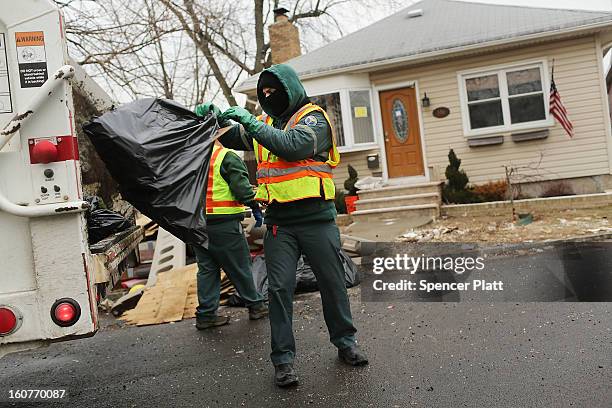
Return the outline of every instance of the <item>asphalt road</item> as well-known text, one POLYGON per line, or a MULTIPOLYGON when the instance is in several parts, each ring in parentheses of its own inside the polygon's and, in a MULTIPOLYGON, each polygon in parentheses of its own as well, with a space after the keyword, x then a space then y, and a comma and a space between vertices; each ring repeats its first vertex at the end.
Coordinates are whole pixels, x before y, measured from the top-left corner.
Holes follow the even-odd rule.
MULTIPOLYGON (((269 329, 267 320, 250 322, 244 309, 232 309, 234 317, 230 325, 208 332, 196 332, 193 318, 179 323, 145 327, 121 327, 110 317, 104 318, 102 330, 92 338, 54 344, 47 348, 9 355, 0 360, 0 389, 49 388, 66 387, 69 398, 60 406, 89 407, 302 407, 413 407, 610 407, 612 399, 612 310, 608 303, 463 304, 459 303, 360 303, 359 289, 353 288, 351 294, 360 343, 370 356, 370 366, 356 369, 339 364, 334 348, 328 342, 317 293, 302 296, 296 304, 295 329, 299 356, 296 365, 301 383, 296 389, 276 389, 272 381, 272 367, 269 361, 269 329)), ((4 400, 0 406, 12 406, 4 400)), ((40 405, 21 403, 15 406, 40 405)))

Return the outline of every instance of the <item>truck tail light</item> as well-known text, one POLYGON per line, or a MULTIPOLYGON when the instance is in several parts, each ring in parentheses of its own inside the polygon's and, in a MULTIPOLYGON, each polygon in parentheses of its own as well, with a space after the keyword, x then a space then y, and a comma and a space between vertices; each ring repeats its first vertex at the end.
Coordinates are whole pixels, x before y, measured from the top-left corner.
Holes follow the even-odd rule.
POLYGON ((32 158, 36 163, 45 163, 43 164, 54 162, 58 160, 58 150, 56 145, 51 142, 47 140, 42 140, 35 144, 31 152, 32 158))
POLYGON ((80 317, 81 311, 79 304, 75 300, 68 298, 64 298, 56 301, 53 305, 51 309, 51 317, 54 322, 59 326, 64 327, 72 326, 77 322, 80 317))
POLYGON ((18 327, 18 318, 14 311, 10 308, 5 306, 0 306, 0 336, 5 336, 10 334, 14 332, 18 327))

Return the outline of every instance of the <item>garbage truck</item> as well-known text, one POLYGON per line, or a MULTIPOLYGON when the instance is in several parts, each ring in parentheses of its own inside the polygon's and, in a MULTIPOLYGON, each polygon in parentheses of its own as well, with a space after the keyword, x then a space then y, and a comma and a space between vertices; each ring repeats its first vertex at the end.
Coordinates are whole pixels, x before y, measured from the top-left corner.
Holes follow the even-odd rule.
POLYGON ((36 347, 51 342, 91 336, 98 330, 95 280, 87 237, 84 213, 89 207, 83 196, 72 92, 76 86, 97 104, 110 103, 106 94, 69 59, 62 11, 50 0, 0 0, 0 126, 0 354, 36 347))

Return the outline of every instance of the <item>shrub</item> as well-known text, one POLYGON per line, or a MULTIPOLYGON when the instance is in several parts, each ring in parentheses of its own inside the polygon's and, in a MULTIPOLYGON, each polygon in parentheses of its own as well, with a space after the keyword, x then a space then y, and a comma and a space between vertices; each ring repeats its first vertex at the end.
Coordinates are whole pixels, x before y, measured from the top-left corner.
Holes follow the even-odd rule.
POLYGON ((497 181, 492 181, 485 184, 479 185, 474 187, 473 192, 480 197, 483 202, 503 201, 508 199, 508 183, 504 180, 497 181))
POLYGON ((568 182, 564 181, 558 181, 549 184, 544 190, 541 196, 542 198, 564 196, 575 195, 574 191, 568 182))
POLYGON ((447 184, 451 190, 460 191, 466 189, 469 179, 464 170, 459 170, 461 164, 461 160, 457 157, 453 149, 450 149, 448 156, 449 160, 449 164, 446 168, 445 173, 447 180, 447 184))
POLYGON ((479 197, 468 187, 469 179, 464 170, 460 170, 461 161, 451 148, 448 155, 449 163, 445 172, 447 182, 443 188, 443 200, 448 203, 456 203, 460 204, 465 203, 471 203, 480 202, 479 197))
POLYGON ((358 180, 358 173, 355 168, 351 165, 349 163, 348 168, 349 178, 344 181, 344 187, 347 192, 346 195, 350 196, 354 196, 357 195, 358 190, 355 186, 355 184, 358 180))
POLYGON ((480 198, 470 190, 455 191, 446 189, 446 185, 443 189, 443 198, 446 203, 457 204, 462 204, 477 203, 482 202, 480 198))

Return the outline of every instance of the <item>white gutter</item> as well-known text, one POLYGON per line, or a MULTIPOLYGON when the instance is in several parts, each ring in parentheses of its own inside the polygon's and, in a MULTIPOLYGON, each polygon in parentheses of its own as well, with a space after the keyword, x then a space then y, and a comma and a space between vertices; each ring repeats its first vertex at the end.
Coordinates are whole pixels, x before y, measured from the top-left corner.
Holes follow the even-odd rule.
MULTIPOLYGON (((572 28, 542 33, 536 33, 527 35, 456 47, 457 48, 448 48, 415 55, 406 56, 337 68, 318 72, 299 75, 301 80, 305 80, 340 74, 357 72, 362 71, 370 71, 399 64, 419 62, 430 59, 435 59, 444 56, 450 56, 477 50, 482 50, 521 42, 537 40, 548 40, 555 37, 572 35, 599 29, 612 27, 612 21, 606 21, 606 22, 590 24, 572 28)), ((235 88, 236 92, 245 93, 256 89, 256 86, 246 85, 242 84, 235 88)))

